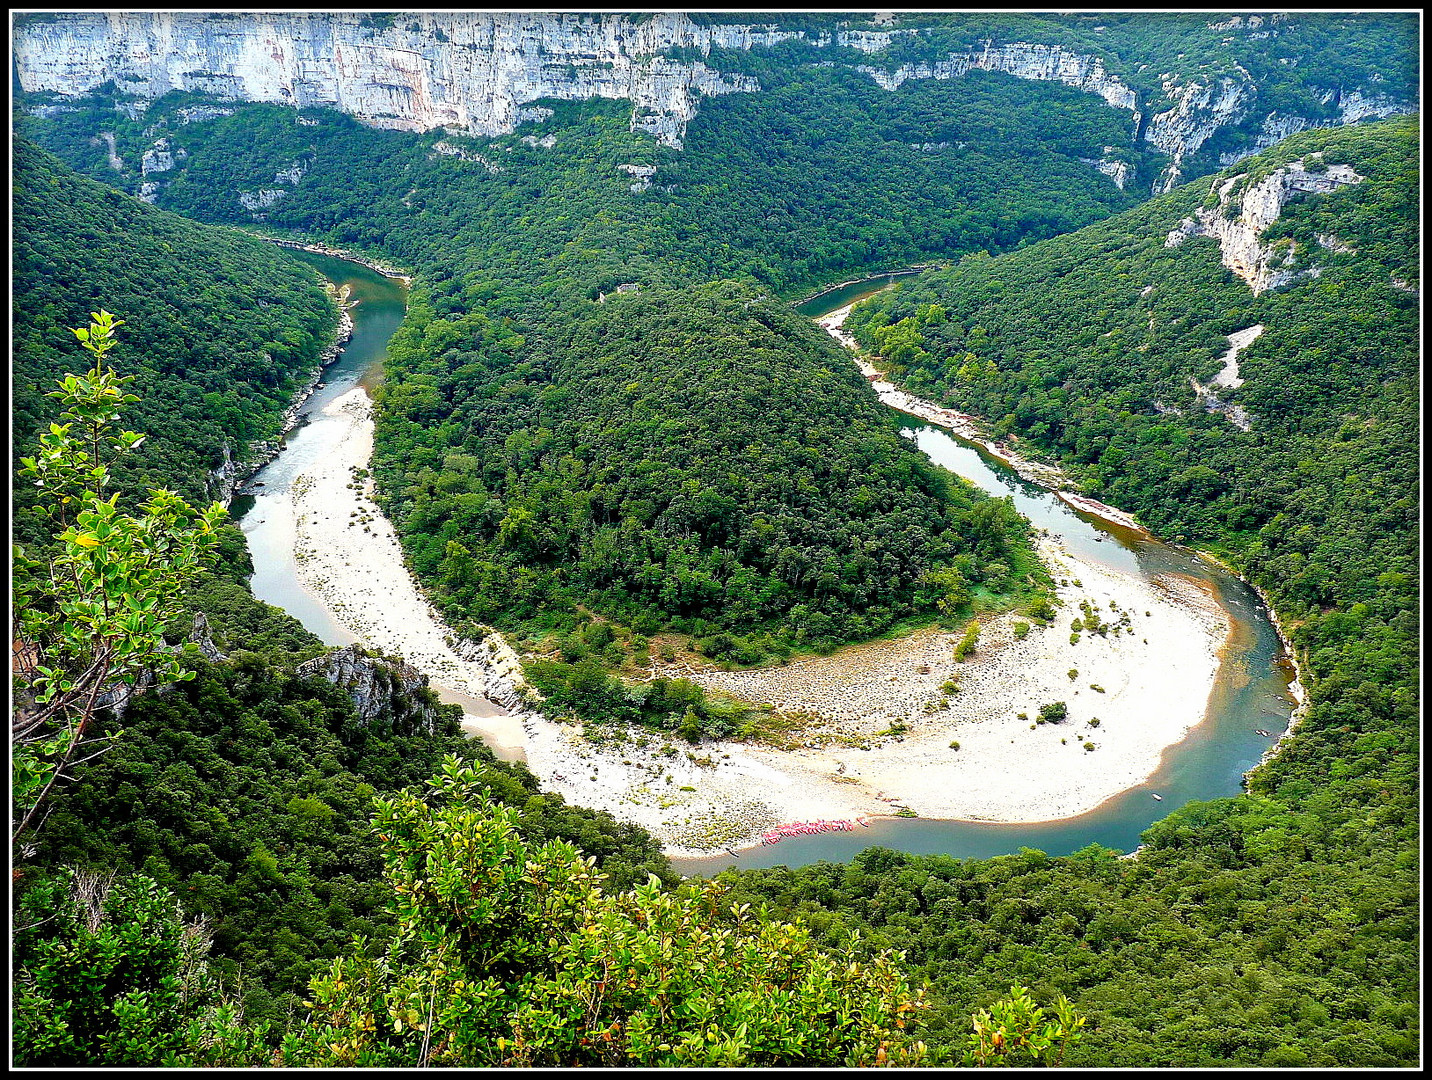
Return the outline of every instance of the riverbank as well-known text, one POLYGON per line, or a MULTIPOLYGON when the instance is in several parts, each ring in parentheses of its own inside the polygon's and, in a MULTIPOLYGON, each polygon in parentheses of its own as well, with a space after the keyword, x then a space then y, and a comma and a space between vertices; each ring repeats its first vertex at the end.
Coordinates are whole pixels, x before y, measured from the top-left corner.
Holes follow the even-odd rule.
POLYGON ((911 276, 946 265, 938 262, 934 262, 873 273, 865 273, 855 278, 829 285, 803 298, 789 301, 792 306, 798 308, 850 286, 889 277, 911 276))
POLYGON ((1282 646, 1283 655, 1292 671, 1292 678, 1286 690, 1295 703, 1285 728, 1264 752, 1256 765, 1244 774, 1245 787, 1260 769, 1280 752, 1285 742, 1292 738, 1308 711, 1310 700, 1304 676, 1304 668, 1294 643, 1271 599, 1264 589, 1216 554, 1199 549, 1200 557, 1219 566, 1245 584, 1256 594, 1263 606, 1282 646))
POLYGON ((410 287, 414 279, 413 275, 373 257, 324 244, 299 241, 289 238, 277 237, 256 232, 249 232, 255 238, 280 246, 340 259, 360 265, 390 278, 401 280, 406 287, 410 287))
MULTIPOLYGON (((857 365, 885 404, 954 431, 958 436, 976 444, 1024 478, 1050 488, 1062 500, 1082 512, 1145 535, 1151 535, 1132 515, 1076 492, 1058 487, 1067 480, 1058 468, 1024 459, 1005 444, 986 440, 975 417, 914 398, 883 379, 880 371, 860 354, 858 344, 843 326, 857 299, 815 320, 854 354, 857 365)), ((1265 591, 1218 556, 1206 551, 1199 551, 1200 557, 1219 566, 1253 590, 1259 598, 1278 637, 1293 675, 1287 691, 1296 703, 1285 728, 1274 744, 1268 747, 1257 764, 1245 774, 1245 781, 1281 750, 1284 741, 1291 737, 1309 708, 1303 669, 1291 638, 1265 591)), ((1230 349, 1223 358, 1224 368, 1213 381, 1213 385, 1239 385, 1237 355, 1264 331, 1261 324, 1229 336, 1230 349)))
POLYGON ((1132 515, 1069 489, 1070 480, 1057 466, 1028 459, 1006 443, 988 438, 978 418, 916 398, 883 379, 882 373, 859 353, 857 342, 842 326, 857 300, 816 319, 819 324, 850 350, 857 365, 883 403, 898 410, 951 430, 961 438, 977 445, 1025 479, 1053 491, 1063 501, 1083 512, 1144 535, 1149 533, 1132 515))
POLYGON ((372 478, 356 479, 357 470, 369 467, 374 428, 368 393, 357 386, 322 409, 322 421, 340 426, 329 451, 292 484, 293 552, 299 583, 328 609, 333 618, 367 646, 406 660, 429 676, 440 693, 445 688, 461 696, 466 731, 482 737, 500 751, 520 749, 524 739, 521 718, 487 702, 488 667, 458 652, 454 635, 429 606, 405 567, 395 530, 372 500, 372 478))
POLYGON ((333 341, 320 352, 317 365, 294 393, 281 419, 279 435, 275 438, 254 443, 243 460, 235 461, 229 455, 229 446, 225 442, 225 462, 210 473, 215 498, 228 508, 245 483, 276 457, 282 450, 285 438, 297 427, 303 414, 303 407, 313 392, 320 384, 325 370, 339 359, 354 330, 354 323, 350 312, 357 302, 350 302, 346 295, 326 282, 327 290, 338 305, 339 319, 333 341))
MULTIPOLYGON (((1146 582, 1074 556, 1053 538, 1042 537, 1039 546, 1054 573, 1063 606, 1054 624, 1016 636, 1014 614, 988 620, 971 660, 953 661, 953 636, 935 629, 760 671, 697 673, 702 684, 813 715, 801 749, 788 752, 726 741, 692 746, 663 732, 613 731, 592 742, 578 729, 534 714, 469 711, 465 727, 500 746, 520 748, 545 789, 645 826, 674 857, 756 844, 761 833, 781 823, 891 814, 902 806, 923 817, 1015 822, 1052 820, 1086 811, 1153 774, 1166 750, 1203 719, 1228 624, 1214 601, 1191 583, 1171 574, 1146 582), (1069 624, 1083 602, 1119 631, 1070 639, 1069 624), (1039 706, 1065 701, 1069 717, 1061 723, 1037 724, 1039 706), (946 699, 939 687, 957 674, 961 690, 946 699)), ((394 530, 371 500, 371 477, 354 486, 355 470, 369 467, 373 426, 367 393, 358 387, 325 407, 322 420, 343 425, 331 451, 294 482, 295 555, 300 582, 363 642, 418 666, 438 684, 476 701, 492 693, 493 671, 478 647, 457 643, 405 570, 394 530)))

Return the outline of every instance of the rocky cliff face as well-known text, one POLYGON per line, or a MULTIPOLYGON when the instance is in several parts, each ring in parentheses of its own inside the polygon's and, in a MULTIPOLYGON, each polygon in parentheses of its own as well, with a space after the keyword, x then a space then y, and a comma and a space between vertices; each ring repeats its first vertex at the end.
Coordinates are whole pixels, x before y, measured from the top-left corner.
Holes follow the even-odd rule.
POLYGON ((333 650, 297 667, 298 675, 319 676, 348 692, 352 698, 360 720, 366 726, 389 726, 398 734, 437 734, 440 726, 437 710, 427 702, 428 676, 403 661, 368 656, 361 647, 355 645, 333 650))
MULTIPOLYGON (((616 14, 427 12, 368 15, 357 12, 281 12, 242 14, 183 12, 76 12, 24 18, 15 27, 15 69, 23 89, 71 96, 88 93, 111 79, 121 91, 151 99, 176 88, 244 100, 335 108, 377 126, 422 131, 440 127, 482 136, 506 133, 548 111, 526 106, 541 98, 576 100, 600 97, 632 101, 632 128, 649 131, 664 145, 678 148, 703 96, 760 91, 756 78, 721 73, 706 64, 711 48, 746 49, 798 38, 818 47, 877 53, 918 30, 845 30, 815 34, 763 24, 702 25, 677 12, 635 18, 616 14), (662 55, 678 48, 686 59, 662 55)), ((1253 146, 1224 156, 1225 166, 1303 128, 1414 112, 1417 104, 1340 88, 1323 91, 1320 105, 1337 107, 1336 118, 1259 113, 1257 84, 1244 68, 1215 78, 1166 73, 1159 101, 1146 102, 1099 58, 1047 43, 990 43, 940 60, 898 66, 855 65, 892 92, 909 79, 950 79, 981 69, 1077 87, 1131 113, 1130 143, 1146 142, 1172 158, 1153 188, 1165 192, 1183 177, 1186 160, 1223 128, 1257 126, 1253 146)), ((1209 24, 1216 31, 1253 28, 1253 37, 1276 35, 1282 16, 1209 24)), ((283 197, 284 188, 276 186, 247 194, 258 210, 283 197)), ((1127 182, 1127 172, 1108 162, 1107 175, 1127 182)))
POLYGON ((422 131, 445 126, 480 136, 509 132, 521 121, 521 104, 538 99, 624 98, 633 101, 633 127, 651 132, 663 143, 677 147, 701 96, 758 90, 752 77, 723 75, 700 61, 675 61, 656 54, 678 47, 708 52, 713 45, 737 49, 772 43, 797 34, 752 26, 699 27, 681 14, 661 14, 641 22, 607 15, 459 12, 402 14, 377 18, 356 12, 232 15, 191 12, 62 13, 16 27, 15 63, 22 88, 71 95, 86 93, 111 80, 124 91, 150 99, 179 88, 237 99, 335 108, 378 126, 422 131))
POLYGON ((458 655, 481 666, 484 680, 482 695, 488 700, 518 714, 526 713, 542 700, 540 693, 526 681, 519 657, 500 633, 486 627, 484 637, 479 641, 463 641, 457 647, 458 655))
POLYGON ((1307 193, 1327 193, 1364 179, 1349 166, 1299 161, 1281 167, 1253 184, 1246 173, 1230 177, 1210 191, 1216 202, 1198 209, 1194 217, 1185 219, 1166 236, 1165 247, 1180 246, 1189 236, 1208 236, 1219 240, 1222 264, 1246 281, 1255 295, 1288 283, 1300 276, 1316 276, 1320 271, 1316 265, 1299 266, 1297 245, 1290 239, 1264 245, 1261 235, 1278 219, 1284 206, 1293 198, 1307 193))
MULTIPOLYGON (((904 65, 892 72, 862 65, 856 69, 869 74, 886 90, 894 90, 910 78, 950 79, 963 76, 972 70, 996 71, 1035 81, 1057 81, 1100 96, 1113 107, 1133 111, 1138 123, 1138 106, 1136 93, 1117 77, 1109 74, 1099 58, 1075 53, 1061 47, 1029 43, 1016 43, 997 46, 987 41, 983 49, 952 55, 946 61, 904 65)), ((866 51, 884 47, 896 32, 842 35, 842 43, 866 51)))
MULTIPOLYGON (((1143 138, 1173 158, 1153 186, 1154 194, 1166 192, 1181 180, 1184 161, 1221 129, 1241 125, 1256 117, 1257 86, 1246 71, 1241 71, 1237 77, 1223 77, 1216 81, 1181 83, 1165 80, 1165 94, 1176 103, 1170 108, 1151 117, 1143 138)), ((1367 95, 1355 90, 1330 89, 1320 92, 1319 103, 1340 110, 1336 118, 1310 118, 1271 111, 1263 116, 1253 142, 1241 151, 1219 154, 1220 165, 1228 166, 1265 149, 1292 134, 1312 127, 1333 126, 1414 113, 1417 105, 1396 101, 1385 95, 1367 95)))

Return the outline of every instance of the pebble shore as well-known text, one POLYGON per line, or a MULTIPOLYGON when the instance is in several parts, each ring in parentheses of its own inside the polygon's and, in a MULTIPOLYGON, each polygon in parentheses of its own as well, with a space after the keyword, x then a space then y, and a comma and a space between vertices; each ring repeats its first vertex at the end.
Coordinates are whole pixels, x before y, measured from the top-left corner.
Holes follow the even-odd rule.
POLYGON ((1081 813, 1152 775, 1166 750, 1203 719, 1228 624, 1217 605, 1190 580, 1169 576, 1146 582, 1076 557, 1047 537, 1040 547, 1056 579, 1067 579, 1057 620, 1016 639, 1013 614, 986 621, 973 657, 954 662, 952 635, 931 629, 761 671, 694 673, 704 685, 813 715, 801 748, 785 751, 733 742, 687 744, 674 736, 636 730, 605 732, 599 745, 578 728, 523 710, 505 643, 461 643, 428 605, 404 565, 394 530, 371 499, 371 479, 356 480, 354 470, 369 466, 373 426, 367 391, 356 387, 323 410, 346 426, 330 454, 294 482, 295 552, 300 582, 363 642, 406 660, 465 699, 467 730, 508 751, 518 747, 545 788, 648 828, 674 857, 757 845, 761 833, 780 823, 890 814, 905 806, 922 817, 998 821, 1045 821, 1081 813), (1131 630, 1070 642, 1069 623, 1081 600, 1097 605, 1106 623, 1129 611, 1131 630), (1041 704, 1062 700, 1069 706, 1066 722, 1030 726, 1041 704), (947 697, 939 687, 957 673, 960 690, 947 697), (513 711, 491 704, 488 695, 506 701, 513 711))

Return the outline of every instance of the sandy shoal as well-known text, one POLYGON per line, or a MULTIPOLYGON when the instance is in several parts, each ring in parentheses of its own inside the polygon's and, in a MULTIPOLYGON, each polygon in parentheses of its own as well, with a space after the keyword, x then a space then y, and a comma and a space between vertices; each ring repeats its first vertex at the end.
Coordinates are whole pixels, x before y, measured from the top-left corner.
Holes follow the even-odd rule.
POLYGON ((483 700, 484 672, 451 648, 452 633, 425 601, 405 568, 393 529, 371 500, 371 478, 354 487, 353 469, 369 466, 373 427, 367 393, 358 387, 323 410, 348 424, 332 452, 294 482, 297 563, 300 582, 364 643, 411 662, 465 705, 465 728, 512 754, 519 749, 543 786, 580 805, 606 810, 651 830, 674 857, 748 845, 775 824, 885 814, 905 805, 922 817, 1014 822, 1051 820, 1082 813, 1146 779, 1158 768, 1163 753, 1203 720, 1229 624, 1219 607, 1195 581, 1171 575, 1146 581, 1079 558, 1046 536, 1038 541, 1064 601, 1054 622, 1016 640, 1012 613, 985 621, 974 657, 953 661, 954 636, 932 629, 766 670, 698 673, 697 680, 751 701, 818 714, 804 748, 784 751, 728 741, 689 746, 671 733, 613 732, 599 745, 584 738, 579 729, 531 714, 509 716, 483 700), (1131 630, 1070 640, 1070 623, 1082 600, 1097 606, 1101 621, 1114 622, 1128 611, 1131 630), (1066 701, 1070 716, 1064 723, 1030 726, 1043 703, 1066 701), (957 673, 960 690, 947 698, 939 687, 957 673), (907 729, 888 735, 893 722, 907 729))

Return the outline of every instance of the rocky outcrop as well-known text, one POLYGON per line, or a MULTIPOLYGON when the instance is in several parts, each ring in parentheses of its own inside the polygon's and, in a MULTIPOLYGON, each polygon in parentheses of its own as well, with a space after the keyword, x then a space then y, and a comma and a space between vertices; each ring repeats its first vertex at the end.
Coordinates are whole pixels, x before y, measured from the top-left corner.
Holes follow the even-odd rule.
POLYGON ((348 692, 354 703, 360 721, 365 727, 390 729, 396 734, 438 734, 441 727, 438 710, 430 695, 427 676, 402 660, 370 656, 359 646, 350 644, 299 665, 297 675, 321 677, 348 692))
POLYGON ((1104 157, 1098 159, 1080 158, 1079 160, 1094 167, 1097 171, 1111 178, 1120 190, 1124 190, 1133 173, 1133 169, 1129 164, 1110 157, 1115 148, 1107 146, 1103 148, 1104 157))
POLYGON ((1198 149, 1221 128, 1235 126, 1245 121, 1255 90, 1250 78, 1242 81, 1225 75, 1215 83, 1195 81, 1182 85, 1170 77, 1163 81, 1164 96, 1174 102, 1172 107, 1151 117, 1144 134, 1144 139, 1172 158, 1154 184, 1153 193, 1167 192, 1181 179, 1183 161, 1198 149))
POLYGON ((486 627, 484 637, 479 641, 462 641, 453 648, 457 655, 476 664, 481 668, 484 681, 481 693, 488 700, 514 713, 523 713, 531 710, 542 699, 540 693, 526 681, 519 657, 499 632, 486 627))
POLYGON ((1249 145, 1235 152, 1226 152, 1219 155, 1219 165, 1228 166, 1270 147, 1290 135, 1312 128, 1356 123, 1366 119, 1383 119, 1397 115, 1406 115, 1416 111, 1415 104, 1399 102, 1384 94, 1367 95, 1358 90, 1328 89, 1317 97, 1321 105, 1337 107, 1338 115, 1332 118, 1313 118, 1274 111, 1265 116, 1257 134, 1249 145))
MULTIPOLYGON (((133 684, 113 683, 102 690, 96 701, 96 708, 109 708, 116 719, 122 719, 130 703, 152 690, 160 694, 172 691, 177 684, 172 682, 157 685, 153 670, 147 667, 139 670, 133 684)), ((194 612, 192 627, 186 641, 173 645, 160 645, 160 651, 178 654, 183 652, 188 644, 194 644, 203 658, 210 663, 223 662, 227 657, 212 640, 212 632, 204 612, 194 612)))
MULTIPOLYGON (((887 90, 894 90, 910 78, 948 79, 962 77, 972 70, 1005 72, 1019 78, 1042 81, 1055 81, 1099 95, 1112 106, 1135 112, 1135 126, 1138 121, 1137 95, 1126 83, 1107 72, 1101 59, 1073 52, 1058 46, 1022 42, 1000 45, 987 41, 982 49, 952 55, 945 61, 904 65, 892 72, 864 65, 857 67, 887 90)), ((855 35, 842 35, 842 43, 871 52, 881 39, 887 44, 897 32, 862 33, 858 45, 855 35)))
POLYGON ((1364 179, 1348 165, 1324 165, 1313 155, 1308 163, 1299 160, 1280 167, 1264 178, 1253 183, 1247 174, 1234 175, 1211 188, 1212 203, 1199 208, 1193 218, 1185 218, 1166 238, 1165 247, 1176 247, 1192 236, 1209 236, 1219 241, 1222 264, 1248 283, 1255 295, 1288 283, 1300 276, 1316 276, 1321 270, 1315 266, 1298 267, 1296 245, 1289 238, 1267 245, 1260 240, 1266 229, 1278 219, 1284 206, 1293 198, 1307 193, 1327 193, 1364 179))
POLYGON ((154 143, 151 149, 144 152, 141 163, 141 174, 146 177, 153 173, 161 173, 173 170, 177 162, 187 159, 187 151, 181 148, 172 148, 169 139, 161 138, 154 143))
POLYGON ((503 167, 493 162, 481 154, 456 146, 443 139, 433 144, 428 158, 432 159, 438 155, 456 158, 465 162, 480 164, 489 172, 496 173, 503 171, 503 167))
MULTIPOLYGON (((376 126, 418 131, 442 128, 477 136, 502 134, 552 115, 537 99, 626 99, 632 103, 631 125, 678 149, 703 96, 759 91, 754 77, 719 72, 707 64, 712 48, 744 50, 798 38, 815 47, 851 49, 871 56, 921 32, 916 28, 806 32, 764 23, 703 24, 677 12, 641 15, 515 12, 422 12, 383 14, 306 12, 215 13, 119 11, 28 15, 15 25, 14 69, 22 89, 77 97, 112 80, 122 93, 150 100, 177 89, 236 99, 338 109, 376 126)), ((1185 161, 1220 130, 1256 124, 1258 133, 1247 150, 1225 155, 1227 165, 1301 128, 1415 112, 1417 104, 1354 88, 1324 90, 1319 104, 1338 110, 1334 118, 1256 113, 1257 85, 1242 67, 1214 78, 1175 72, 1162 75, 1162 101, 1147 103, 1100 58, 1052 43, 987 41, 981 46, 939 59, 886 68, 874 63, 855 66, 890 91, 912 78, 950 79, 981 69, 1077 87, 1131 113, 1130 143, 1147 142, 1172 158, 1153 190, 1164 192, 1182 179, 1185 161)), ((1251 16, 1249 38, 1275 36, 1284 18, 1251 16)), ((222 115, 222 107, 199 105, 180 110, 182 120, 222 115)), ((1114 161, 1104 169, 1117 182, 1128 174, 1114 161)))
POLYGON ((1239 376, 1238 355, 1261 335, 1265 328, 1263 324, 1257 324, 1228 335, 1229 349, 1221 359, 1223 367, 1206 386, 1190 377, 1190 383, 1200 405, 1208 412, 1221 414, 1242 431, 1251 431, 1251 417, 1241 406, 1224 401, 1218 393, 1219 388, 1236 389, 1243 385, 1244 380, 1239 376))
POLYGON ((661 54, 673 49, 750 48, 802 35, 769 27, 697 25, 684 15, 664 12, 641 20, 605 14, 502 12, 418 12, 379 16, 353 12, 276 12, 248 14, 130 11, 61 13, 27 21, 16 28, 16 71, 22 88, 78 96, 112 80, 123 92, 151 99, 177 89, 236 99, 335 108, 377 126, 419 131, 442 127, 487 136, 511 131, 523 120, 536 118, 522 106, 539 99, 625 98, 633 102, 632 128, 650 131, 665 145, 678 146, 701 97, 760 89, 754 77, 719 73, 699 60, 675 60, 661 54))

